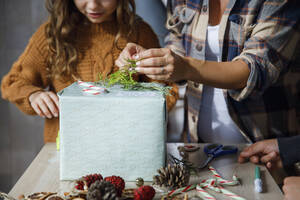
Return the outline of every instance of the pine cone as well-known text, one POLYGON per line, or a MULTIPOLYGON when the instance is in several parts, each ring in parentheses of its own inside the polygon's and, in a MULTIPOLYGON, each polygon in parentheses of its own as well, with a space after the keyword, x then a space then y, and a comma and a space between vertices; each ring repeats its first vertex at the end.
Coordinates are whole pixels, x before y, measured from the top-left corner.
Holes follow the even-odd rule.
POLYGON ((93 183, 98 180, 100 181, 104 179, 103 178, 101 174, 91 174, 86 176, 85 176, 76 181, 77 185, 75 187, 76 189, 81 190, 85 190, 84 186, 88 187, 86 189, 88 189, 92 183, 93 183))
POLYGON ((111 183, 115 186, 115 187, 117 191, 118 196, 121 197, 122 193, 123 189, 124 191, 125 185, 125 181, 119 176, 109 176, 111 177, 107 177, 103 180, 111 183))
POLYGON ((156 171, 160 174, 153 177, 153 184, 161 186, 164 186, 170 189, 175 189, 183 187, 187 185, 189 181, 190 174, 189 172, 184 166, 177 164, 172 165, 168 164, 168 166, 164 168, 162 168, 156 171))
POLYGON ((87 195, 87 200, 118 200, 117 193, 117 192, 113 184, 102 180, 102 181, 97 180, 96 182, 95 182, 89 187, 87 195))

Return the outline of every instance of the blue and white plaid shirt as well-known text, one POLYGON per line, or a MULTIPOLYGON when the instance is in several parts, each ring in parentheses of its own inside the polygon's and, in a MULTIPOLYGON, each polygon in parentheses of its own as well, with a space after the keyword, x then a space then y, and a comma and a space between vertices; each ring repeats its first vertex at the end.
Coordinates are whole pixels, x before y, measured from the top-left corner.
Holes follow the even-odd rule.
MULTIPOLYGON (((251 72, 245 88, 238 90, 223 90, 230 115, 240 129, 244 137, 249 141, 257 141, 262 139, 300 134, 300 48, 298 23, 300 14, 300 8, 296 0, 230 0, 220 22, 219 37, 220 49, 222 61, 232 61, 240 59, 247 63, 251 72)), ((168 5, 169 10, 167 24, 170 33, 166 38, 166 45, 179 55, 205 60, 205 45, 209 14, 209 0, 169 0, 168 5)), ((189 81, 186 95, 188 104, 187 113, 188 138, 193 142, 198 142, 197 127, 203 85, 189 81)))

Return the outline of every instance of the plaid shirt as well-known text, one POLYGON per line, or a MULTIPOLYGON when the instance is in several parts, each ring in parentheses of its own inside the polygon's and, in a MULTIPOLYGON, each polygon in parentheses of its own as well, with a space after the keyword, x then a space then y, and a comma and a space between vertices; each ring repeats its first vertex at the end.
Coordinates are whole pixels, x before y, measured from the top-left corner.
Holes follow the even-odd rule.
MULTIPOLYGON (((299 36, 298 21, 300 13, 300 9, 296 0, 230 0, 220 22, 219 41, 222 61, 233 61, 241 58, 248 65, 250 72, 246 87, 239 90, 223 90, 230 115, 239 128, 244 137, 250 142, 258 141, 262 139, 300 134, 300 48, 299 36)), ((170 32, 166 39, 166 45, 179 55, 192 57, 198 59, 205 59, 205 50, 206 32, 208 24, 209 0, 168 0, 168 14, 167 27, 170 32)), ((201 102, 203 85, 188 81, 187 95, 187 131, 190 142, 198 142, 197 130, 199 110, 201 102)))

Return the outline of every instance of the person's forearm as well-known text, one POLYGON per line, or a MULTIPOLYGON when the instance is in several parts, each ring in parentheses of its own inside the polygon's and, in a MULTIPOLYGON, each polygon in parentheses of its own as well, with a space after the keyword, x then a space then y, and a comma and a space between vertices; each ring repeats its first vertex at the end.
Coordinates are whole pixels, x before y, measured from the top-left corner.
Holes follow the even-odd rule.
POLYGON ((247 64, 241 60, 234 61, 230 62, 224 62, 204 61, 195 59, 193 58, 187 57, 183 59, 185 68, 184 79, 193 81, 219 88, 230 89, 240 89, 246 86, 247 81, 250 73, 250 71, 247 64))

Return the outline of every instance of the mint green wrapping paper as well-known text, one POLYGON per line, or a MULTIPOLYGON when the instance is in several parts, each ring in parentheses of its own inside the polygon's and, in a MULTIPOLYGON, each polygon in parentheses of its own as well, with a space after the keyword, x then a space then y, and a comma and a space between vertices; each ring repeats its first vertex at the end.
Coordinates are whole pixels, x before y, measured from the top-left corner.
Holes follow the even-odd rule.
POLYGON ((155 91, 125 91, 116 86, 109 89, 110 93, 102 93, 98 95, 87 95, 81 90, 84 88, 75 83, 59 92, 60 116, 60 180, 73 180, 92 173, 101 173, 103 177, 114 175, 123 177, 125 181, 135 181, 136 177, 141 177, 146 181, 151 181, 157 169, 165 165, 166 112, 165 99, 162 93, 155 91))

